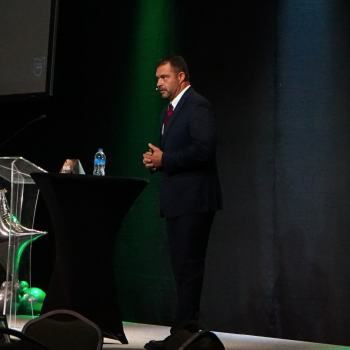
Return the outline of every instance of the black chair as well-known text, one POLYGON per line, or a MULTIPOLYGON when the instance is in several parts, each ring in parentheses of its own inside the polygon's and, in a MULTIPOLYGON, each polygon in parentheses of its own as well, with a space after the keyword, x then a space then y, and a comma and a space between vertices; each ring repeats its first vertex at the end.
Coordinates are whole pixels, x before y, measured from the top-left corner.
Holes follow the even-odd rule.
POLYGON ((23 328, 22 333, 39 342, 51 350, 77 350, 101 350, 103 345, 103 337, 101 329, 97 325, 81 315, 73 311, 67 310, 54 310, 28 322, 23 328))
POLYGON ((7 328, 0 327, 0 334, 2 338, 0 342, 0 348, 6 350, 6 349, 17 350, 49 350, 49 349, 39 342, 16 330, 7 328), (5 335, 15 337, 21 339, 19 340, 10 342, 9 336, 7 339, 3 336, 5 335))

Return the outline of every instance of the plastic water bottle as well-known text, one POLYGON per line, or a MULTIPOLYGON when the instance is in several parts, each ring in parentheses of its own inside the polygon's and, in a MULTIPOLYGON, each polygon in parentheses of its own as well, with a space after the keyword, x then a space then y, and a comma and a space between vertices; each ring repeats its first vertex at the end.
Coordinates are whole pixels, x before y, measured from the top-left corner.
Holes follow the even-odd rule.
POLYGON ((102 148, 101 147, 95 155, 94 162, 94 168, 93 175, 103 176, 105 175, 105 171, 106 157, 104 153, 102 148))

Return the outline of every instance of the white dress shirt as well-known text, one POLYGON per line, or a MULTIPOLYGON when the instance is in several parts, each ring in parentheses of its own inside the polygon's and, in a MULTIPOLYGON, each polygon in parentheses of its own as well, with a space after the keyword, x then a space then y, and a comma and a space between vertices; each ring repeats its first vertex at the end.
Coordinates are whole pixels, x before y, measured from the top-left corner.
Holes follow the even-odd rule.
POLYGON ((174 111, 176 107, 176 106, 185 92, 186 92, 191 85, 189 85, 178 94, 171 103, 173 107, 174 111))

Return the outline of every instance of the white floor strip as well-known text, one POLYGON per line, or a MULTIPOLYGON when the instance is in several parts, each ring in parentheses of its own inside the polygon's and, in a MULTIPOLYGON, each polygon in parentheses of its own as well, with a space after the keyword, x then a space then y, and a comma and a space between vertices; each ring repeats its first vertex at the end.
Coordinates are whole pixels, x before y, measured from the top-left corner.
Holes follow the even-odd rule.
MULTIPOLYGON (((222 342, 227 350, 350 350, 350 347, 295 341, 271 338, 259 337, 253 336, 215 332, 222 342)), ((138 350, 142 349, 145 343, 152 339, 158 340, 163 339, 169 335, 170 328, 162 326, 139 324, 124 322, 124 331, 129 342, 130 343, 126 345, 110 339, 105 339, 104 349, 117 349, 138 350)), ((28 316, 20 316, 17 318, 16 329, 21 330, 25 323, 29 321, 32 318, 28 316)))

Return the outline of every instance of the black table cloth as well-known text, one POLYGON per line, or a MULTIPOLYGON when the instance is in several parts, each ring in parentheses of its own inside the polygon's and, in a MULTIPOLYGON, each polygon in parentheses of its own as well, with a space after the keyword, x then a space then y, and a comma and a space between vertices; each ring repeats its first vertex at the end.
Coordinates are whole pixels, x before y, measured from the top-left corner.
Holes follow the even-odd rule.
POLYGON ((105 337, 119 340, 123 343, 127 343, 122 324, 113 267, 113 247, 118 230, 125 216, 135 200, 147 184, 147 180, 84 175, 34 173, 31 175, 39 189, 48 207, 53 224, 56 243, 56 258, 54 270, 42 311, 44 313, 59 309, 66 309, 76 311, 94 322, 101 327, 105 337))

